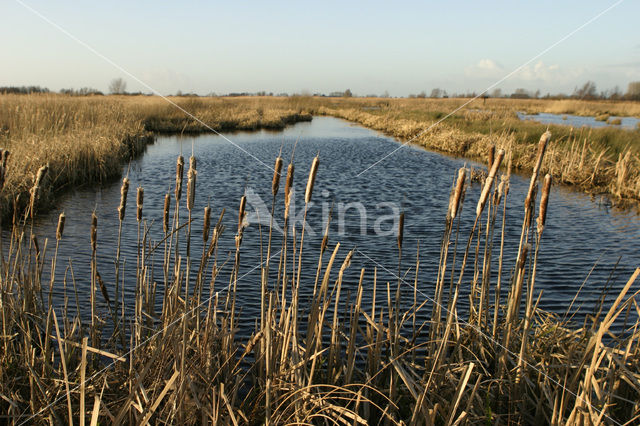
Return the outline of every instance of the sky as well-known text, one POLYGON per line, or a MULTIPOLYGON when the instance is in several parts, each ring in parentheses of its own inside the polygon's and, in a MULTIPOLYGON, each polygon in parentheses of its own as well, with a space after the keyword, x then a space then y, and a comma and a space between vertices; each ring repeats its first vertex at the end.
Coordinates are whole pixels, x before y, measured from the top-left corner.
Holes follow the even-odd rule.
POLYGON ((157 92, 164 95, 176 93, 223 94, 232 92, 325 93, 350 89, 355 95, 380 94, 403 96, 439 88, 451 93, 480 92, 497 87, 507 94, 519 88, 546 93, 569 93, 591 79, 600 92, 618 86, 623 93, 629 82, 640 80, 640 0, 562 1, 345 1, 237 1, 229 2, 195 1, 86 1, 0 0, 0 86, 40 85, 55 91, 65 88, 91 87, 106 92, 112 78, 124 78, 128 91, 157 92), (615 7, 578 30, 583 25, 611 6, 615 7))

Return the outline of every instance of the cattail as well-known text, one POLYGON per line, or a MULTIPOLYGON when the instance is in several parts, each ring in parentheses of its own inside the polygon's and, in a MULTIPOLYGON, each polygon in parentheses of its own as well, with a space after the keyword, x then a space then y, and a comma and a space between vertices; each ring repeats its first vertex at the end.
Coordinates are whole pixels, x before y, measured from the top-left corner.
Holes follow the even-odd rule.
POLYGON ((243 195, 240 202, 239 212, 238 227, 238 232, 239 234, 244 227, 245 210, 246 206, 246 197, 247 196, 243 195))
POLYGON ((551 137, 551 133, 547 130, 541 137, 539 142, 538 149, 537 158, 532 174, 529 188, 525 202, 525 211, 531 210, 532 205, 532 198, 534 187, 536 184, 547 144, 551 137))
POLYGON ((165 233, 167 233, 169 229, 169 222, 170 200, 170 196, 168 192, 165 196, 163 214, 163 229, 165 233))
POLYGON ((121 197, 120 204, 118 208, 119 217, 119 221, 123 221, 125 216, 125 212, 126 206, 127 196, 129 188, 129 180, 126 176, 123 180, 121 188, 121 197))
POLYGON ((498 206, 500 203, 504 194, 506 181, 505 175, 502 175, 500 185, 499 183, 498 188, 495 195, 494 201, 494 205, 498 206))
POLYGON ((504 149, 500 149, 487 177, 477 206, 476 213, 477 217, 479 217, 483 210, 485 205, 498 169, 504 157, 505 152, 504 149))
POLYGON ((91 246, 92 251, 95 253, 97 246, 97 231, 98 219, 96 215, 95 210, 92 214, 91 223, 91 232, 90 236, 91 246))
POLYGON ((457 215, 459 209, 461 197, 463 190, 464 185, 466 176, 465 167, 459 169, 457 181, 452 200, 450 216, 452 221, 454 220, 457 215))
POLYGON ((30 195, 30 213, 32 219, 33 217, 35 208, 42 184, 49 168, 48 165, 40 167, 38 171, 34 182, 34 186, 31 188, 30 195))
MULTIPOLYGON (((534 213, 534 208, 527 208, 529 209, 525 209, 524 226, 526 228, 527 228, 531 225, 531 221, 534 213)), ((535 206, 535 200, 537 195, 538 189, 538 185, 535 185, 532 190, 530 200, 531 206, 535 206)))
POLYGON ((492 167, 494 161, 495 153, 495 145, 491 145, 489 149, 488 158, 488 169, 490 170, 492 167))
POLYGON ((305 203, 309 203, 311 200, 312 193, 315 180, 317 173, 319 162, 318 156, 315 156, 313 160, 309 176, 305 193, 305 203))
POLYGON ((33 245, 35 250, 36 257, 37 259, 40 255, 40 251, 39 244, 37 238, 35 234, 32 234, 31 237, 33 245))
POLYGON ((294 171, 294 166, 292 162, 288 166, 287 175, 285 183, 285 218, 288 218, 289 214, 290 198, 293 185, 294 171))
POLYGON ((323 254, 328 244, 328 233, 325 233, 323 236, 321 244, 320 252, 323 254))
POLYGON ((137 214, 136 218, 139 223, 142 219, 143 201, 144 195, 144 191, 142 187, 138 187, 137 190, 136 205, 137 203, 137 214))
POLYGON ((63 211, 59 216, 59 218, 56 231, 56 240, 61 240, 63 233, 66 217, 63 211))
POLYGON ((403 238, 403 233, 404 223, 405 213, 401 212, 399 217, 398 230, 397 242, 399 251, 400 250, 402 250, 403 238))
POLYGON ((277 195, 279 188, 280 178, 283 162, 282 158, 279 155, 276 159, 276 160, 274 168, 274 172, 272 184, 272 193, 274 197, 277 195))
POLYGON ((197 173, 196 168, 196 159, 194 156, 190 156, 190 165, 188 173, 187 198, 187 208, 190 212, 193 209, 195 200, 196 177, 197 173))
POLYGON ((181 154, 177 159, 176 175, 175 197, 178 202, 181 198, 182 190, 183 177, 184 165, 184 158, 181 154))
POLYGON ((5 180, 6 172, 6 165, 9 154, 9 151, 4 149, 0 149, 0 163, 1 161, 0 168, 0 190, 3 188, 5 180))
POLYGON ((44 166, 43 166, 38 170, 36 178, 35 186, 41 186, 42 183, 48 171, 49 166, 48 164, 44 166))
POLYGON ((204 217, 203 236, 203 240, 206 244, 209 236, 210 224, 211 208, 207 205, 204 209, 204 217))
POLYGON ((543 231, 545 226, 548 201, 552 179, 551 174, 546 174, 545 178, 540 201, 539 214, 537 221, 537 231, 540 236, 543 231))
POLYGON ((1 154, 2 167, 6 169, 8 158, 10 156, 10 152, 8 150, 4 149, 1 154))

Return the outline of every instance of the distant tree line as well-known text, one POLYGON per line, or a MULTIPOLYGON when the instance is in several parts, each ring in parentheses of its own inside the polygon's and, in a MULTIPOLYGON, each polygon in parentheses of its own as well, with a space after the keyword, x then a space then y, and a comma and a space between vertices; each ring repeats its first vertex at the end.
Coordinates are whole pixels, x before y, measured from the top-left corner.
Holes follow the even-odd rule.
MULTIPOLYGON (((611 89, 598 92, 596 84, 592 81, 588 81, 582 85, 575 88, 572 94, 554 94, 548 93, 543 96, 540 90, 533 91, 522 88, 517 88, 511 93, 504 93, 501 88, 496 88, 489 92, 478 93, 474 91, 449 94, 446 90, 439 88, 432 89, 429 95, 424 90, 416 94, 409 94, 407 98, 470 98, 479 97, 486 98, 539 99, 619 100, 625 100, 640 101, 640 81, 630 82, 625 93, 617 86, 611 89)), ((312 96, 307 90, 300 93, 289 94, 284 92, 275 94, 273 92, 260 91, 256 92, 231 92, 220 96, 213 91, 204 96, 244 97, 249 96, 274 96, 278 97, 301 96, 312 96)), ((17 94, 52 93, 48 88, 37 86, 0 86, 0 94, 17 94)), ((126 92, 126 83, 121 77, 112 80, 109 86, 109 93, 114 94, 134 96, 139 95, 150 95, 140 92, 126 92)), ((97 89, 87 87, 77 89, 61 89, 58 93, 73 96, 101 96, 105 94, 97 89)), ((348 98, 358 96, 349 89, 342 91, 334 91, 327 94, 314 92, 313 96, 321 97, 343 97, 348 98)), ((173 96, 194 97, 201 96, 195 93, 185 93, 179 91, 173 96)), ((382 95, 368 94, 365 97, 373 97, 390 98, 388 91, 384 91, 382 95)))
POLYGON ((20 94, 43 93, 48 93, 51 91, 47 88, 43 88, 39 86, 22 86, 18 87, 12 86, 6 87, 0 87, 0 93, 5 94, 20 94))

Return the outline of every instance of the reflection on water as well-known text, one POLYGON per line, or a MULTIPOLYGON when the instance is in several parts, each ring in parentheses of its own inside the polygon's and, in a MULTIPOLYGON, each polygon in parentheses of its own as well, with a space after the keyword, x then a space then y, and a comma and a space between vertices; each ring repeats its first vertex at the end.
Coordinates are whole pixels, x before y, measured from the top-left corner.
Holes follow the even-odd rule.
POLYGON ((531 120, 546 124, 565 125, 579 128, 584 126, 597 128, 604 127, 608 127, 628 129, 637 129, 640 119, 635 117, 623 117, 611 116, 608 120, 601 121, 592 116, 579 116, 567 114, 556 114, 548 113, 528 114, 517 112, 519 120, 531 120), (611 120, 620 120, 620 124, 612 124, 611 120))
MULTIPOLYGON (((270 211, 272 171, 258 161, 272 165, 281 148, 286 165, 296 142, 295 213, 301 219, 307 175, 312 158, 319 152, 320 165, 309 214, 303 261, 301 298, 309 297, 315 276, 318 249, 322 238, 323 221, 332 205, 337 206, 331 228, 330 249, 340 240, 342 259, 352 247, 358 249, 345 276, 344 295, 356 288, 361 268, 365 268, 365 280, 370 286, 376 266, 379 285, 396 282, 397 249, 395 236, 380 235, 380 231, 394 234, 393 206, 401 206, 406 214, 404 236, 403 273, 412 284, 418 243, 421 258, 417 288, 432 297, 450 186, 457 169, 469 161, 444 156, 407 145, 359 177, 360 172, 398 147, 398 142, 377 133, 334 118, 319 117, 308 123, 299 123, 281 132, 236 133, 230 137, 242 150, 215 135, 192 137, 161 137, 130 165, 131 187, 122 243, 127 299, 131 305, 135 277, 137 226, 135 216, 135 187, 144 186, 144 212, 151 240, 160 241, 163 236, 161 218, 164 194, 173 191, 176 158, 181 152, 188 158, 192 149, 198 160, 197 192, 193 230, 202 230, 202 210, 209 203, 216 218, 225 207, 225 231, 220 241, 219 264, 229 261, 215 284, 218 290, 227 285, 233 257, 238 201, 245 191, 252 193, 248 209, 253 215, 243 239, 238 300, 242 309, 241 332, 251 330, 259 309, 260 257, 260 230, 266 239, 265 228, 259 229, 255 212, 262 200, 270 211), (363 203, 364 212, 353 203, 363 203)), ((607 210, 582 194, 554 186, 551 196, 547 223, 540 252, 536 286, 544 292, 539 306, 562 314, 586 278, 578 303, 584 315, 594 308, 607 282, 615 293, 640 263, 640 222, 634 213, 607 210)), ((89 234, 91 210, 96 209, 99 218, 98 237, 98 267, 107 285, 113 287, 115 248, 118 224, 117 210, 121 185, 117 182, 97 189, 81 189, 67 195, 55 211, 38 219, 37 232, 53 241, 58 213, 65 210, 67 225, 60 249, 55 289, 56 303, 62 303, 62 279, 71 258, 81 300, 88 300, 89 266, 89 234)), ((505 281, 513 265, 521 228, 522 210, 528 179, 514 175, 508 200, 505 249, 505 281)), ((465 239, 472 224, 479 187, 473 184, 462 213, 460 242, 465 239)), ((282 225, 283 190, 276 200, 276 223, 282 225)), ((194 237, 192 253, 201 253, 201 238, 194 237)), ((275 234, 274 252, 280 249, 281 235, 275 234)), ((495 235, 495 247, 499 247, 499 218, 495 235)), ((461 296, 461 314, 469 299, 461 296)), ((406 287, 406 295, 412 297, 413 289, 406 287)), ((159 272, 153 277, 160 282, 163 273, 159 272)), ((363 304, 371 302, 366 294, 363 304)))

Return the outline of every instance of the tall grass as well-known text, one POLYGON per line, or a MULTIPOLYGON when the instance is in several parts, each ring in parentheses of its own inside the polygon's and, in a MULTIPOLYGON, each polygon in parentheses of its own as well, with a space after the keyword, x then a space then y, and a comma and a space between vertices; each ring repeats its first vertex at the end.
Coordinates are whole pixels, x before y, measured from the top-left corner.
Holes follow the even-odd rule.
POLYGON ((261 128, 280 129, 288 124, 303 120, 310 120, 310 115, 301 110, 294 110, 286 103, 276 100, 264 102, 244 98, 232 100, 217 98, 173 98, 173 102, 201 120, 197 121, 160 98, 140 96, 77 97, 49 94, 33 94, 28 96, 14 95, 0 95, 0 147, 11 153, 10 162, 4 181, 4 191, 0 200, 0 218, 10 221, 15 199, 19 212, 24 209, 29 198, 29 186, 39 167, 48 163, 50 171, 42 189, 41 209, 51 204, 55 192, 82 184, 102 182, 119 176, 124 162, 141 153, 146 145, 154 141, 154 133, 167 132, 191 132, 243 130, 253 130, 261 128))
MULTIPOLYGON (((610 326, 622 315, 637 307, 637 292, 631 288, 640 272, 638 268, 611 306, 602 306, 584 326, 575 326, 539 309, 534 294, 538 250, 542 244, 551 177, 545 178, 538 210, 535 194, 548 140, 546 134, 535 157, 537 163, 523 215, 521 245, 516 263, 510 266, 499 249, 500 274, 490 275, 494 236, 504 239, 505 211, 511 155, 499 144, 475 209, 465 208, 468 170, 458 171, 443 234, 439 272, 434 283, 408 282, 402 259, 402 225, 398 233, 398 287, 393 292, 391 282, 378 282, 378 270, 390 271, 395 267, 382 265, 360 270, 358 283, 346 282, 345 272, 354 257, 367 257, 359 250, 344 251, 339 242, 330 244, 328 225, 319 252, 303 250, 304 230, 287 230, 280 244, 270 236, 266 256, 257 264, 242 257, 246 198, 240 200, 235 252, 228 266, 218 256, 218 242, 225 231, 221 217, 214 225, 206 209, 204 229, 191 229, 193 200, 196 196, 196 161, 191 159, 186 203, 189 218, 180 218, 182 172, 178 163, 173 221, 169 219, 170 194, 164 200, 162 241, 150 241, 147 222, 141 194, 137 199, 138 239, 137 283, 121 282, 121 287, 136 285, 135 301, 110 297, 115 286, 104 281, 96 267, 95 252, 102 230, 94 219, 89 240, 92 253, 90 318, 69 314, 68 303, 85 304, 76 291, 74 274, 64 275, 64 306, 54 306, 49 297, 51 286, 43 286, 44 266, 57 261, 57 250, 51 256, 32 233, 30 216, 16 217, 10 238, 3 240, 0 280, 2 349, 0 356, 0 410, 3 420, 12 424, 53 423, 312 424, 441 424, 486 423, 561 424, 626 424, 640 420, 640 385, 636 374, 640 360, 640 323, 625 324, 624 332, 615 336, 610 326), (237 303, 242 258, 243 269, 262 270, 253 290, 260 295, 261 313, 252 334, 243 338, 236 333, 240 315, 237 303), (461 235, 459 222, 468 209, 476 223, 468 235, 461 235), (300 274, 303 259, 318 259, 316 274, 300 274), (309 304, 299 301, 299 287, 315 285, 309 304), (160 259, 164 282, 152 280, 153 259, 160 259), (469 307, 464 309, 458 300, 463 287, 472 287, 469 307), (206 243, 201 253, 189 252, 191 238, 201 238, 206 243), (497 288, 501 280, 510 295, 503 301, 497 288), (484 242, 484 254, 470 256, 470 250, 484 242), (356 287, 355 297, 344 294, 349 283, 356 287), (277 272, 268 273, 268 265, 279 259, 277 272), (95 308, 98 297, 108 307, 102 312, 95 308), (230 271, 228 282, 219 282, 225 268, 230 271), (496 186, 504 158, 507 169, 496 186)), ((308 209, 319 164, 317 157, 311 166, 305 199, 308 209)), ((291 162, 287 174, 284 206, 273 207, 287 211, 294 170, 291 162)), ((124 215, 127 193, 123 188, 120 214, 124 215)), ((64 230, 61 226, 55 245, 64 244, 64 230)), ((280 180, 274 176, 272 190, 275 200, 280 180)))

